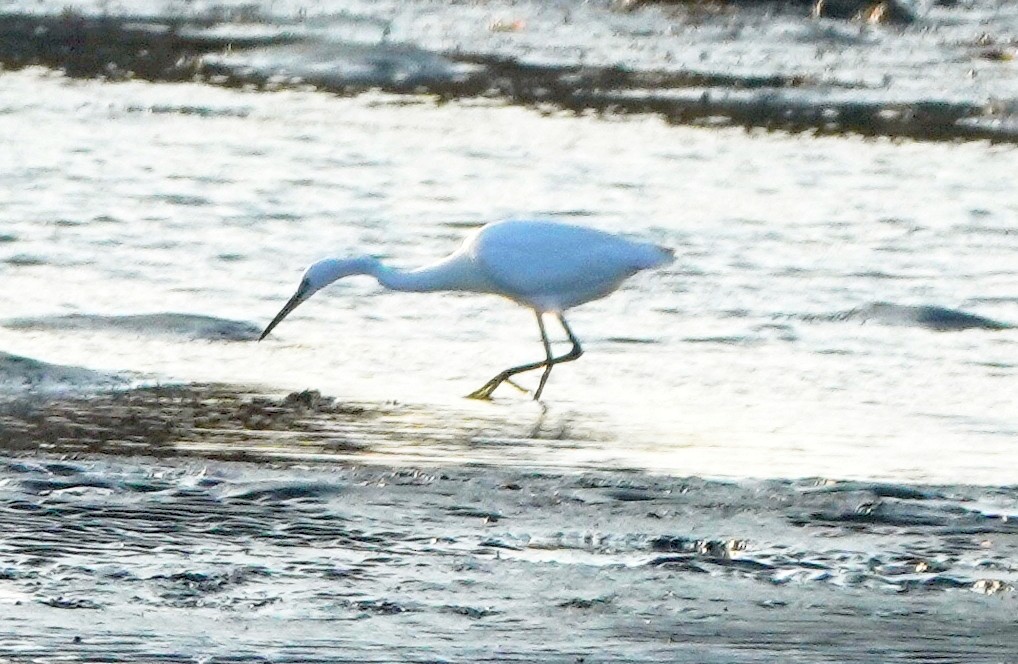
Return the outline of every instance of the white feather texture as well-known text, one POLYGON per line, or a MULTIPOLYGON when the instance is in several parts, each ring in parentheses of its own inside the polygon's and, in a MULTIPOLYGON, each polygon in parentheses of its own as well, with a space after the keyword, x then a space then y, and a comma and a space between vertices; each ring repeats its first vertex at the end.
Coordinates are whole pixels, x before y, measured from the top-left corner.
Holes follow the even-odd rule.
POLYGON ((542 220, 509 220, 486 225, 469 236, 455 252, 439 262, 414 270, 405 271, 387 267, 374 257, 329 258, 316 262, 305 271, 297 291, 264 330, 260 338, 267 336, 289 313, 319 290, 341 278, 357 275, 371 275, 387 289, 412 292, 459 291, 501 295, 535 311, 546 354, 546 360, 511 368, 499 374, 470 396, 487 399, 495 389, 516 374, 537 369, 545 370, 534 397, 539 398, 552 367, 556 364, 577 359, 583 353, 580 344, 561 315, 565 310, 606 296, 617 289, 623 281, 640 271, 665 265, 675 258, 671 249, 590 228, 542 220), (573 345, 568 354, 553 358, 542 315, 555 314, 573 345))

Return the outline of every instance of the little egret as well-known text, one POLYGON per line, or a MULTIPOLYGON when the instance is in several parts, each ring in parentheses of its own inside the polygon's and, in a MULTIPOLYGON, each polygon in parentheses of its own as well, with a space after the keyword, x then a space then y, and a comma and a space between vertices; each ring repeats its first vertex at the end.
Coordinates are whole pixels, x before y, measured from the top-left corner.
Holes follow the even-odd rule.
POLYGON ((673 260, 673 250, 650 243, 635 241, 594 229, 550 221, 508 220, 489 224, 472 233, 454 253, 439 262, 416 270, 404 271, 385 266, 376 258, 368 256, 343 259, 327 258, 314 263, 305 271, 296 292, 267 326, 258 340, 264 339, 289 313, 319 290, 341 278, 354 275, 371 275, 386 289, 411 292, 460 291, 501 295, 535 311, 546 356, 544 360, 505 369, 468 397, 487 400, 497 387, 517 374, 544 368, 534 399, 539 400, 553 365, 578 359, 584 351, 563 316, 565 310, 605 296, 616 290, 624 280, 642 270, 663 266, 673 260), (562 356, 553 356, 543 319, 544 314, 555 314, 572 345, 571 350, 562 356))

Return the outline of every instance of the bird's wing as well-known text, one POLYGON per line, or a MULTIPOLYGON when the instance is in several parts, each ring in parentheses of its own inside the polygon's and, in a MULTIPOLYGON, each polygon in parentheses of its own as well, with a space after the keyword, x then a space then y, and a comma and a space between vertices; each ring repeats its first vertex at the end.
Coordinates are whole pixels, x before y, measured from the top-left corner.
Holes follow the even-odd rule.
POLYGON ((478 234, 471 248, 474 258, 483 269, 487 278, 498 288, 500 293, 514 299, 530 302, 556 302, 562 306, 599 297, 614 289, 620 281, 644 267, 640 263, 645 245, 593 229, 562 224, 536 221, 510 221, 491 225, 478 234))

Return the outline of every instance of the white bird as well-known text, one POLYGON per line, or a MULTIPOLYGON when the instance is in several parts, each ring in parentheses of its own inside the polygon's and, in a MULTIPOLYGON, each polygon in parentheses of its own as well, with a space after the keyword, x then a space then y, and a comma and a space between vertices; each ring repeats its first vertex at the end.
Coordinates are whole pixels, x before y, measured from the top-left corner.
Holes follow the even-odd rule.
POLYGON ((604 297, 617 289, 624 280, 642 270, 663 266, 674 260, 673 250, 650 243, 630 240, 617 235, 589 228, 549 221, 510 220, 488 224, 472 233, 454 253, 437 263, 411 271, 404 271, 385 266, 376 257, 327 258, 314 263, 305 271, 296 292, 264 330, 259 339, 264 339, 289 313, 319 290, 341 278, 354 275, 371 275, 386 289, 411 292, 460 291, 501 295, 535 311, 546 356, 544 360, 513 367, 499 373, 467 397, 487 400, 502 383, 519 373, 544 368, 534 399, 539 399, 553 366, 579 358, 583 352, 579 342, 564 319, 563 312, 578 305, 604 297), (569 353, 554 357, 543 320, 544 314, 555 314, 573 346, 569 353))

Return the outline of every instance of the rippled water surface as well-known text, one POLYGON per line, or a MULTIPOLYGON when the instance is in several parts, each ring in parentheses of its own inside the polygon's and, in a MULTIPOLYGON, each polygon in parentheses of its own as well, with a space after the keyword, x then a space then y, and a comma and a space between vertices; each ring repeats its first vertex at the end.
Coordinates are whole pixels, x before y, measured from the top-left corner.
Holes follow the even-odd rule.
MULTIPOLYGON (((532 314, 496 298, 466 295, 392 294, 365 278, 341 283, 306 304, 261 345, 245 342, 290 296, 303 266, 324 254, 376 253, 403 267, 420 265, 451 251, 470 227, 508 216, 555 216, 675 246, 680 260, 663 270, 638 276, 615 295, 569 314, 588 355, 553 372, 548 403, 618 436, 617 462, 673 472, 784 477, 817 474, 933 481, 1007 482, 1016 479, 1008 461, 1018 425, 1012 406, 1016 332, 980 327, 943 331, 907 307, 940 306, 1005 322, 1018 320, 1014 262, 1017 198, 1010 181, 1013 148, 977 144, 896 143, 670 127, 652 118, 616 119, 546 115, 493 103, 435 104, 426 100, 377 94, 342 99, 308 92, 244 93, 193 85, 74 81, 34 69, 2 76, 8 171, 2 251, 5 320, 0 345, 7 353, 151 380, 213 380, 319 390, 338 397, 453 404, 501 368, 541 355, 532 314)), ((504 387, 497 408, 525 408, 525 396, 504 387)))
POLYGON ((481 475, 463 467, 428 471, 338 467, 273 469, 246 464, 154 463, 143 469, 120 462, 62 462, 10 461, 0 471, 5 488, 0 507, 5 525, 0 572, 0 653, 18 659, 50 654, 55 643, 70 661, 184 661, 295 662, 309 661, 674 661, 707 662, 798 661, 1006 661, 1012 649, 1018 494, 957 488, 775 481, 736 484, 594 473, 564 475, 496 469, 481 475))
POLYGON ((821 108, 831 94, 859 104, 960 103, 996 123, 1014 103, 1011 5, 979 1, 966 13, 932 2, 913 29, 810 19, 771 7, 705 12, 653 6, 626 13, 603 3, 348 3, 335 12, 275 5, 250 20, 255 7, 137 7, 138 14, 215 15, 188 38, 283 30, 279 44, 211 52, 201 65, 263 78, 244 86, 228 76, 135 81, 112 63, 101 77, 32 65, 10 41, 11 20, 0 18, 0 170, 0 514, 0 658, 37 662, 60 653, 71 661, 860 661, 1008 661, 1013 655, 1017 496, 1018 206, 1012 143, 892 138, 798 133, 684 124, 671 114, 609 113, 567 86, 581 66, 727 73, 739 79, 724 93, 821 108), (491 404, 463 399, 499 370, 543 356, 532 313, 491 295, 388 293, 366 277, 340 281, 297 310, 262 343, 254 340, 293 291, 306 264, 325 255, 374 254, 396 266, 413 268, 449 254, 472 228, 506 217, 554 217, 674 247, 675 263, 631 279, 613 296, 567 313, 587 352, 579 361, 555 367, 540 406, 506 385, 491 404), (515 92, 392 93, 409 71, 470 82, 484 59, 466 52, 555 68, 567 102, 529 103, 515 92), (768 92, 752 76, 806 80, 768 92), (295 82, 294 73, 342 82, 315 88, 295 82), (387 91, 344 88, 361 75, 387 91))

